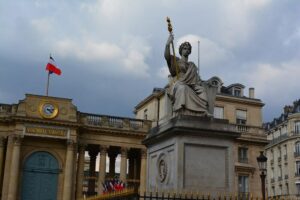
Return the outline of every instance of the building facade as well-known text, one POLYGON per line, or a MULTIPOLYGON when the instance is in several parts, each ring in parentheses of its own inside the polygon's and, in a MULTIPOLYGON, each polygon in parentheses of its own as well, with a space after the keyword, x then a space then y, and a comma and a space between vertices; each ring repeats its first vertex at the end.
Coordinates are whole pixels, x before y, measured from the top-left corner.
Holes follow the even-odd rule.
MULTIPOLYGON (((236 130, 241 133, 241 136, 234 141, 234 177, 234 192, 242 196, 246 196, 251 194, 254 196, 261 196, 261 187, 260 174, 256 158, 259 154, 259 152, 264 150, 264 146, 268 143, 262 127, 262 107, 265 105, 258 99, 254 98, 254 89, 250 87, 248 98, 244 94, 244 86, 241 84, 233 84, 227 87, 219 86, 216 98, 214 112, 214 117, 216 118, 228 120, 230 124, 236 125, 236 130)), ((145 119, 152 121, 152 127, 154 127, 165 122, 172 114, 172 110, 166 91, 168 87, 167 85, 166 88, 155 88, 152 93, 138 104, 135 109, 136 118, 145 119)))
POLYGON ((268 158, 267 165, 267 189, 269 196, 275 197, 276 196, 287 196, 294 197, 300 195, 300 100, 296 100, 292 105, 284 107, 283 112, 278 118, 276 118, 271 122, 265 124, 266 134, 267 132, 267 137, 270 142, 266 147, 266 154, 268 158))
POLYGON ((151 125, 147 120, 142 120, 85 113, 78 111, 71 99, 26 94, 26 98, 15 104, 0 104, 0 170, 1 200, 27 199, 34 200, 40 200, 44 198, 61 200, 82 199, 84 191, 87 195, 100 194, 103 190, 103 183, 107 180, 117 177, 128 185, 140 186, 141 190, 145 187, 146 159, 146 149, 142 143, 151 125), (120 155, 120 173, 116 174, 116 157, 120 155), (86 162, 85 156, 88 156, 88 162, 86 162), (107 163, 109 170, 106 174, 107 163))

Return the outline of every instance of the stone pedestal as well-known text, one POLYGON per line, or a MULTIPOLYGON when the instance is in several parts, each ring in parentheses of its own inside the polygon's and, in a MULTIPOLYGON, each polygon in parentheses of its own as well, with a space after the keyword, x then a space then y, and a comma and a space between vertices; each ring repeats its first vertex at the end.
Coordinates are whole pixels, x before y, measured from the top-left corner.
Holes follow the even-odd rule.
POLYGON ((228 120, 220 120, 209 118, 181 115, 171 119, 157 127, 153 128, 148 136, 143 142, 147 147, 147 190, 160 190, 175 191, 179 192, 184 191, 194 191, 214 195, 232 192, 234 191, 234 166, 233 149, 234 139, 241 135, 235 131, 235 126, 228 124, 228 120))

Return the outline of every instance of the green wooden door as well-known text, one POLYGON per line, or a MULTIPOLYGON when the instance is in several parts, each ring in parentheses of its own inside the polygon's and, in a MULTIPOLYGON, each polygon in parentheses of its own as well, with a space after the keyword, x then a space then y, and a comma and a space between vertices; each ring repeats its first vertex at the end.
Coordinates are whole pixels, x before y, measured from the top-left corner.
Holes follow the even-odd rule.
POLYGON ((21 200, 56 200, 57 194, 57 187, 59 168, 58 162, 56 158, 47 152, 35 152, 26 159, 23 169, 22 187, 21 196, 21 200))

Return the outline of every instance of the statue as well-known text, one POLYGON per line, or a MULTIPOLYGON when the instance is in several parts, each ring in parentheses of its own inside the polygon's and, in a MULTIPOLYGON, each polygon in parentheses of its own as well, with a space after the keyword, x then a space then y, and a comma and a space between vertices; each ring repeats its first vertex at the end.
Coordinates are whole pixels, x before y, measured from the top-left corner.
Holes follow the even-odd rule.
POLYGON ((192 47, 189 42, 185 42, 180 45, 179 49, 179 53, 181 58, 176 57, 175 54, 173 41, 174 37, 172 33, 172 28, 169 17, 167 18, 169 33, 170 31, 170 35, 167 41, 165 49, 165 58, 167 62, 169 70, 173 80, 170 87, 169 94, 173 107, 173 111, 175 115, 182 114, 188 115, 207 116, 212 116, 213 114, 214 102, 218 87, 222 85, 222 81, 218 77, 214 77, 207 81, 202 81, 198 74, 196 65, 192 62, 189 62, 188 59, 192 49, 192 47), (173 54, 172 56, 170 50, 170 46, 172 46, 173 54))

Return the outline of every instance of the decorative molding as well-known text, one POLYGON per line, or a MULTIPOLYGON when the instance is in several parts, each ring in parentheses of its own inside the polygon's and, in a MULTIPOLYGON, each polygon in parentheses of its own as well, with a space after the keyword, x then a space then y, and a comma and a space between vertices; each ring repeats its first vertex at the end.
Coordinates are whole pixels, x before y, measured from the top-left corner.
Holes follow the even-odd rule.
POLYGON ((142 149, 140 150, 141 152, 141 157, 142 159, 146 159, 147 157, 147 149, 142 149))

